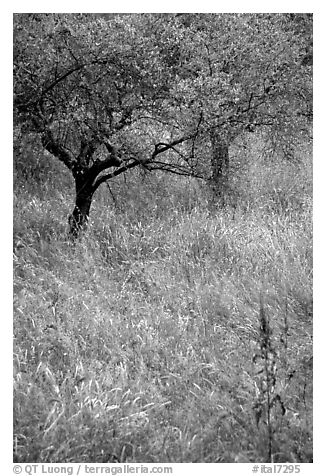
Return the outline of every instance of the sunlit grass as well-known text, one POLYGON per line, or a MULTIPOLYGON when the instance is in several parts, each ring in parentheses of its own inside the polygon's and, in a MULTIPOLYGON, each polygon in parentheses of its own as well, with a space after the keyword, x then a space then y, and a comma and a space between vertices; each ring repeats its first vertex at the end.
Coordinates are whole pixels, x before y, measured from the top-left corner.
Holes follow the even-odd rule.
POLYGON ((14 459, 18 462, 224 462, 267 461, 269 440, 264 415, 257 422, 257 405, 261 403, 260 368, 255 359, 261 345, 261 308, 268 317, 272 331, 271 344, 275 350, 277 364, 275 393, 283 405, 269 407, 273 432, 272 453, 274 461, 308 462, 312 460, 312 255, 311 206, 307 189, 302 196, 301 174, 296 174, 289 195, 277 174, 277 182, 267 187, 262 171, 256 178, 257 192, 250 188, 237 203, 222 208, 207 199, 203 191, 191 185, 172 183, 170 193, 165 192, 162 181, 155 198, 155 182, 143 183, 136 178, 132 186, 117 185, 114 193, 119 207, 100 194, 94 203, 89 231, 79 242, 72 244, 67 240, 66 218, 70 210, 65 194, 50 183, 43 185, 53 190, 47 199, 30 191, 27 183, 16 191, 15 202, 14 249, 15 288, 14 347, 14 459))

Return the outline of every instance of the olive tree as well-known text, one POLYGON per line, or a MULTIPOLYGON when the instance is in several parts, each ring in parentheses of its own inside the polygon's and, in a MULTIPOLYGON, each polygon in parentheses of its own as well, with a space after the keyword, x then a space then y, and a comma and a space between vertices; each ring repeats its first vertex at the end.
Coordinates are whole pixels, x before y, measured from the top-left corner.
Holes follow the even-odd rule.
POLYGON ((159 168, 182 174, 192 174, 187 163, 182 164, 169 158, 167 162, 157 160, 158 156, 173 150, 179 144, 187 140, 193 133, 189 131, 176 137, 173 123, 168 122, 164 111, 169 100, 169 92, 175 77, 174 55, 175 51, 173 36, 164 26, 162 19, 144 15, 118 16, 108 20, 89 15, 24 14, 15 16, 14 49, 15 118, 22 126, 24 131, 40 134, 43 147, 63 163, 71 172, 75 181, 76 197, 75 207, 69 219, 71 233, 75 236, 86 227, 94 193, 102 183, 136 166, 159 168))
POLYGON ((183 103, 184 110, 182 114, 186 122, 191 118, 200 117, 200 125, 205 134, 205 141, 210 150, 205 148, 205 154, 209 153, 211 161, 211 179, 217 190, 221 191, 229 173, 229 147, 237 137, 249 132, 259 131, 263 133, 266 141, 272 142, 288 153, 298 140, 308 140, 311 127, 312 111, 312 15, 306 14, 177 14, 177 20, 183 27, 184 40, 181 47, 184 62, 181 68, 184 72, 176 86, 176 92, 183 103))

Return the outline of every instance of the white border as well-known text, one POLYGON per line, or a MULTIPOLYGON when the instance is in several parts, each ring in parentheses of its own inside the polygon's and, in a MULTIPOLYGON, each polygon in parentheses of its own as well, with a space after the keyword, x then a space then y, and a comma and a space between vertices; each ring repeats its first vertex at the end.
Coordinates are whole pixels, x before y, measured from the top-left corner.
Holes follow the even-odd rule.
MULTIPOLYGON (((1 145, 2 181, 0 189, 1 216, 0 237, 1 242, 0 251, 1 274, 0 353, 2 391, 0 392, 2 415, 1 433, 5 431, 1 446, 2 461, 5 465, 2 474, 12 474, 12 423, 11 419, 12 399, 12 369, 11 365, 12 343, 12 163, 12 14, 24 12, 83 12, 92 13, 109 11, 113 13, 164 12, 304 12, 314 12, 314 205, 314 324, 314 465, 301 464, 303 474, 325 474, 324 456, 325 412, 325 395, 323 389, 325 378, 325 322, 326 318, 324 299, 326 282, 324 278, 326 241, 325 236, 326 175, 325 171, 326 153, 324 117, 326 108, 325 101, 325 33, 326 25, 325 10, 322 2, 284 1, 264 2, 260 1, 242 2, 236 1, 210 2, 165 1, 161 3, 120 1, 116 2, 99 1, 85 2, 71 2, 61 0, 51 4, 51 8, 42 1, 15 1, 1 7, 1 94, 1 145)), ((193 471, 217 472, 221 474, 250 474, 252 464, 206 465, 171 464, 175 469, 174 474, 186 474, 193 471)))

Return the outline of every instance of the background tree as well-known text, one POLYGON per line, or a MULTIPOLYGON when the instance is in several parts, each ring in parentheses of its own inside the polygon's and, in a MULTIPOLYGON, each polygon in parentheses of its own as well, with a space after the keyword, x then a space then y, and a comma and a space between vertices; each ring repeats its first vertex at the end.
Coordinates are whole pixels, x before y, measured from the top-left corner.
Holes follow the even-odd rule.
POLYGON ((201 125, 211 150, 211 180, 220 194, 228 178, 229 160, 229 147, 237 137, 247 132, 262 131, 266 140, 289 154, 294 149, 293 145, 309 135, 310 122, 312 115, 312 15, 254 14, 178 14, 177 19, 184 27, 183 33, 187 39, 183 41, 181 56, 187 60, 182 66, 181 78, 178 85, 180 96, 185 98, 185 117, 200 115, 201 125))

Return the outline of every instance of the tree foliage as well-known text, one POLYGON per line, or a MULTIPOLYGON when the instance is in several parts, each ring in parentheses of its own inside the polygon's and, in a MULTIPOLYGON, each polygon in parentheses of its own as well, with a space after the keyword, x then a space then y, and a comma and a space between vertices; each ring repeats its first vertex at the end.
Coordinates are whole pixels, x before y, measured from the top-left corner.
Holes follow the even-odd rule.
POLYGON ((69 14, 16 14, 14 20, 14 116, 24 132, 40 134, 43 147, 65 164, 74 177, 76 186, 76 205, 70 220, 72 234, 76 235, 87 223, 93 194, 102 183, 137 166, 207 179, 212 178, 218 185, 220 178, 228 177, 228 147, 239 135, 261 129, 275 142, 288 144, 307 133, 311 117, 312 15, 262 14, 147 14, 117 15, 69 14))

